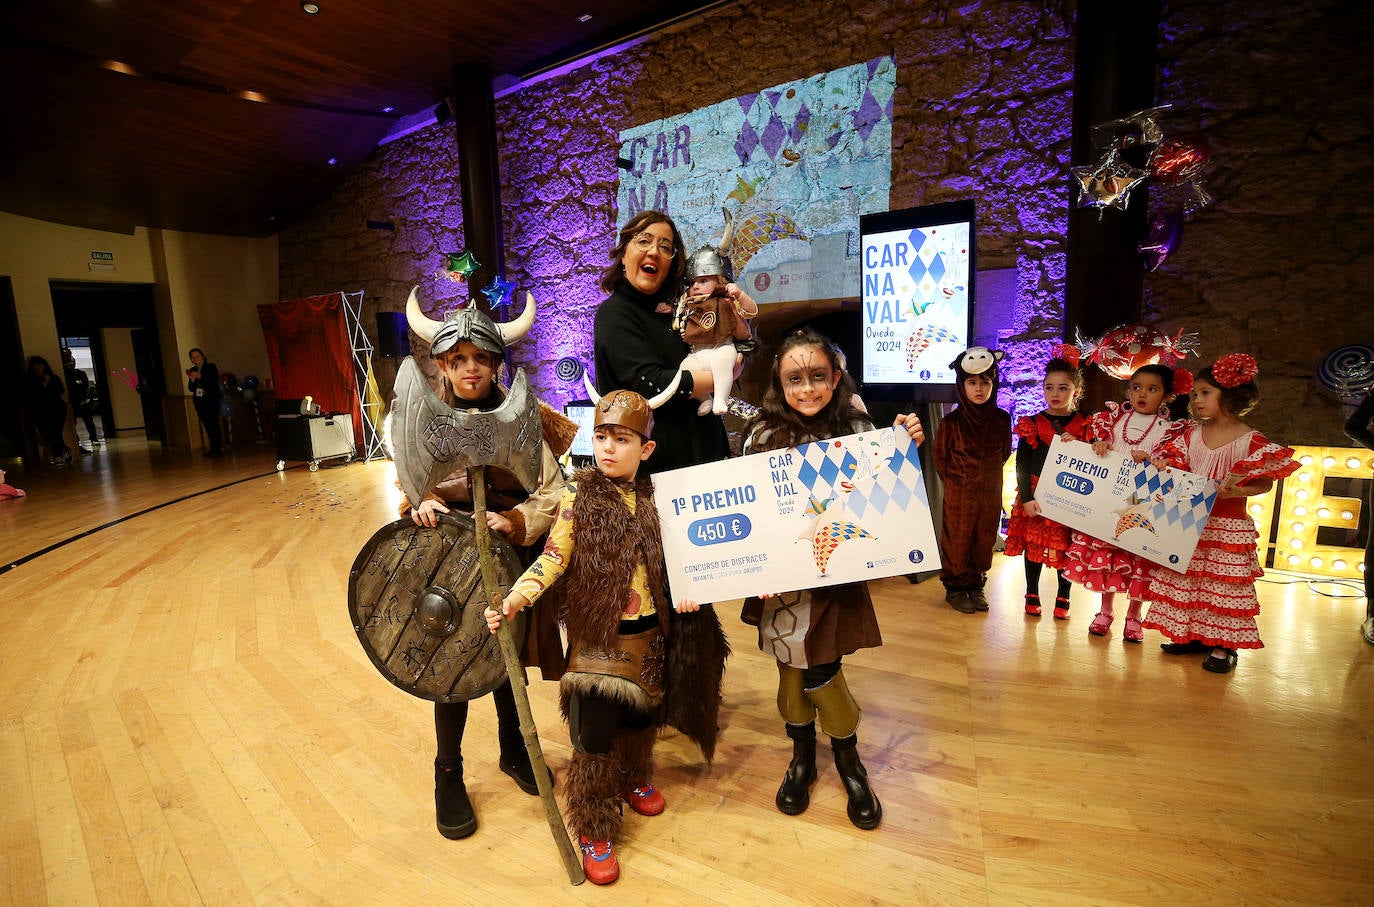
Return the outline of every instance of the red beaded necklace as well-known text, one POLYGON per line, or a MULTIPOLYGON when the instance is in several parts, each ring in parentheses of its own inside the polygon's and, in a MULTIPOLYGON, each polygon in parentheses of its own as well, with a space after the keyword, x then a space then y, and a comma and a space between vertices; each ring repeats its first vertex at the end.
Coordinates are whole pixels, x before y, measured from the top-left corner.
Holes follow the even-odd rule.
POLYGON ((1131 419, 1135 414, 1135 410, 1129 410, 1126 416, 1122 423, 1122 439, 1129 445, 1134 445, 1138 444, 1149 434, 1161 417, 1160 412, 1157 411, 1153 416, 1150 422, 1140 434, 1133 438, 1129 434, 1129 424, 1131 419))

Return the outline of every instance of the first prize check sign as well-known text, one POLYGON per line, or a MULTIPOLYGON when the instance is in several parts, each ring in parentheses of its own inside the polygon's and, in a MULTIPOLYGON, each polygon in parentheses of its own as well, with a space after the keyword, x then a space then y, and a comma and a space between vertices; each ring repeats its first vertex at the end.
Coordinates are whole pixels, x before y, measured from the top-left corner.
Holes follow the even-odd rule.
POLYGON ((1131 456, 1114 451, 1105 456, 1097 456, 1089 443, 1054 438, 1036 488, 1035 497, 1046 517, 1179 572, 1185 572, 1216 498, 1218 485, 1207 477, 1172 468, 1162 473, 1148 463, 1136 464, 1131 456))
POLYGON ((905 429, 896 426, 659 474, 653 478, 673 603, 686 599, 710 602, 866 580, 939 568, 938 551, 917 450, 905 429))

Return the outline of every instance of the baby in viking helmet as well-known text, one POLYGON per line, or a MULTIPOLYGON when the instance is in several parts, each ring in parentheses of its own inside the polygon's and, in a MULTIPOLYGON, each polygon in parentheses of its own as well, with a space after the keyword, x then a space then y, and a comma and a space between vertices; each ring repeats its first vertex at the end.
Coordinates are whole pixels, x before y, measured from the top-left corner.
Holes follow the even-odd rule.
POLYGON ((683 370, 710 370, 714 384, 713 396, 700 404, 698 415, 723 414, 733 382, 737 353, 736 341, 748 341, 752 335, 747 319, 758 315, 758 305, 733 280, 733 266, 727 254, 733 240, 733 220, 728 211, 723 211, 726 222, 725 234, 718 246, 705 245, 686 261, 684 277, 687 287, 678 305, 673 325, 693 351, 682 363, 683 370))

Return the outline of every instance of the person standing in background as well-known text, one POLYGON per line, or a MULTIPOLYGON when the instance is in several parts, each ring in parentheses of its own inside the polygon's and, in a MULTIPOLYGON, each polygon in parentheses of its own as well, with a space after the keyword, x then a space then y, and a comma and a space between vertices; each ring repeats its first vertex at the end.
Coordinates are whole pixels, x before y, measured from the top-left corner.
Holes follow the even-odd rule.
POLYGON ((72 461, 72 454, 63 437, 66 420, 67 405, 64 397, 65 389, 62 381, 52 370, 46 359, 33 355, 29 360, 24 385, 24 397, 31 419, 48 451, 50 465, 69 465, 72 461))
POLYGON ((63 347, 62 353, 69 400, 71 407, 76 418, 84 423, 87 433, 87 447, 77 446, 81 454, 91 454, 93 446, 100 443, 93 418, 93 405, 90 380, 86 373, 77 366, 74 355, 70 349, 63 347))
POLYGON ((192 366, 185 371, 188 377, 188 389, 193 396, 195 409, 206 434, 209 448, 203 455, 209 457, 222 456, 222 430, 219 417, 219 412, 222 395, 217 366, 208 361, 201 348, 192 348, 188 353, 192 366))

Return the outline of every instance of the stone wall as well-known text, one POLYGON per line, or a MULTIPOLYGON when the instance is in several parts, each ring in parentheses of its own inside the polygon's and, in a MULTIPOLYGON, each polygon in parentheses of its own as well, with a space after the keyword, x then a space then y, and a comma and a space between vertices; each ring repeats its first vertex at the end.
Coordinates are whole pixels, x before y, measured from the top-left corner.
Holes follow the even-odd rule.
POLYGON ((1374 71, 1366 56, 1374 25, 1374 7, 1360 2, 1287 3, 1276 0, 1223 4, 1201 0, 1170 0, 1161 23, 1159 102, 1174 104, 1165 121, 1171 131, 1199 131, 1209 142, 1213 156, 1205 181, 1216 201, 1185 225, 1180 245, 1157 271, 1146 276, 1145 317, 1163 327, 1199 332, 1203 365, 1232 350, 1250 352, 1260 361, 1261 404, 1247 421, 1288 444, 1346 445, 1340 428, 1346 415, 1336 398, 1315 380, 1315 370, 1327 352, 1346 343, 1374 343, 1374 167, 1374 71))
MULTIPOLYGON (((581 396, 580 386, 556 379, 553 366, 562 356, 590 360, 592 315, 603 294, 596 287, 620 219, 615 209, 617 134, 627 127, 711 104, 755 90, 889 54, 896 58, 891 205, 893 209, 972 197, 979 208, 979 269, 1017 268, 1015 319, 998 328, 1012 354, 1011 371, 1036 386, 1043 347, 1061 335, 1072 68, 1071 1, 984 0, 955 7, 944 2, 797 2, 762 0, 725 8, 548 80, 528 84, 498 98, 496 107, 508 278, 537 295, 543 312, 535 339, 513 354, 546 399, 555 404, 581 396)), ((366 290, 365 326, 373 332, 376 310, 401 310, 410 285, 417 282, 433 316, 458 299, 463 287, 436 275, 446 253, 464 248, 451 126, 437 126, 378 149, 367 164, 310 217, 281 234, 282 295, 289 298, 342 288, 366 290), (395 222, 394 233, 365 229, 367 219, 395 222)))

